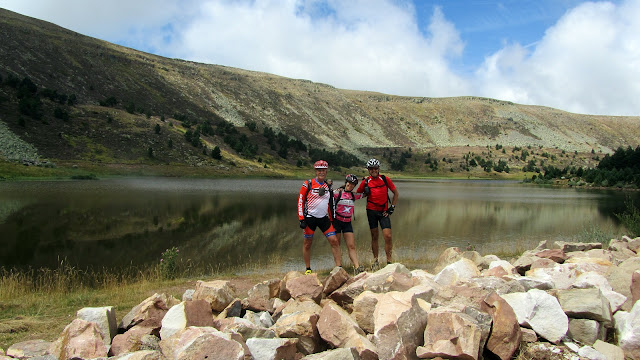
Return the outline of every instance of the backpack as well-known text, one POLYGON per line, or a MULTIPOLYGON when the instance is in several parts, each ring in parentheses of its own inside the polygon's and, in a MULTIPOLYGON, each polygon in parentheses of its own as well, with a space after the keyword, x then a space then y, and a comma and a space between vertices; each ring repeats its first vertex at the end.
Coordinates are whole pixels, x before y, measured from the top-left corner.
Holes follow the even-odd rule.
MULTIPOLYGON (((382 178, 387 189, 386 194, 387 192, 387 202, 391 202, 388 192, 389 187, 388 184, 387 179, 385 175, 380 174, 379 176, 382 178)), ((367 188, 371 178, 370 176, 366 178, 365 183, 365 188, 367 188)), ((384 205, 382 204, 376 204, 369 200, 369 196, 367 194, 367 202, 370 202, 375 205, 384 205)), ((386 204, 387 203, 383 204, 386 205, 386 204)))
MULTIPOLYGON (((331 185, 327 184, 329 189, 329 208, 331 209, 331 213, 332 217, 335 217, 335 208, 336 204, 334 204, 334 199, 332 187, 331 185)), ((305 218, 307 215, 307 201, 308 193, 310 192, 312 179, 306 180, 307 184, 307 188, 304 199, 304 212, 305 218)))
MULTIPOLYGON (((344 188, 340 186, 338 194, 337 201, 334 201, 332 205, 332 210, 334 218, 334 220, 337 214, 337 207, 339 203, 342 199, 342 195, 344 192, 344 188)), ((350 192, 351 196, 353 201, 355 201, 355 194, 352 193, 354 192, 350 192)), ((355 218, 355 214, 352 214, 352 218, 355 218)))

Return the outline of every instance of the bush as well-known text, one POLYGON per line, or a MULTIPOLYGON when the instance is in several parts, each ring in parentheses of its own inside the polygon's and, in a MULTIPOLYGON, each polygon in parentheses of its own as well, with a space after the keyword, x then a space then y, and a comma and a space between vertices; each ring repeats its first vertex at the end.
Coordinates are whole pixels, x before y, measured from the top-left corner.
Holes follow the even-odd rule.
POLYGON ((156 134, 160 134, 161 130, 161 128, 159 124, 156 124, 154 128, 154 130, 156 134))
POLYGON ((160 276, 164 279, 174 279, 177 275, 177 258, 179 254, 179 250, 176 246, 171 248, 167 249, 163 252, 160 260, 160 264, 159 268, 160 272, 160 276))
POLYGON ((629 197, 625 202, 626 208, 624 212, 620 214, 616 214, 616 216, 622 223, 629 233, 627 235, 633 238, 640 236, 640 210, 635 205, 633 201, 629 197))
POLYGON ((117 105, 117 99, 113 96, 111 96, 105 99, 106 100, 99 101, 100 106, 112 107, 116 105, 117 105))
POLYGON ((220 147, 216 145, 211 152, 211 157, 217 160, 218 160, 222 159, 221 152, 221 151, 220 147))

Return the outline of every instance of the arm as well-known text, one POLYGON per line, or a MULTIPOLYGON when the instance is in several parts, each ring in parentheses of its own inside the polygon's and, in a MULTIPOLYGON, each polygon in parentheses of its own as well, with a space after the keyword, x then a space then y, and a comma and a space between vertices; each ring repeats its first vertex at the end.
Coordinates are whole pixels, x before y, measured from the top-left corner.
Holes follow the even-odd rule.
POLYGON ((307 186, 306 181, 301 188, 299 193, 297 207, 298 213, 298 217, 300 221, 304 220, 304 209, 305 199, 307 191, 307 186))

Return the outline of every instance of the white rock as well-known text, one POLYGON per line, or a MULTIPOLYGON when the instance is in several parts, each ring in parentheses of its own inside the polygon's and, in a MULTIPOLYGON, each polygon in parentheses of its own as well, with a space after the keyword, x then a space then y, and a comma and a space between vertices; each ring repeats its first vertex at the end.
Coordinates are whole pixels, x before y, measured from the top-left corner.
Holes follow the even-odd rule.
POLYGON ((520 324, 531 328, 540 336, 553 343, 559 343, 561 339, 565 336, 568 330, 568 318, 556 298, 548 294, 544 291, 536 289, 532 289, 525 293, 514 293, 501 295, 509 304, 513 309, 520 324))
POLYGON ((81 309, 77 312, 77 317, 86 321, 95 322, 101 330, 103 332, 105 344, 110 345, 113 338, 117 333, 117 324, 115 311, 111 305, 107 307, 89 307, 81 309))

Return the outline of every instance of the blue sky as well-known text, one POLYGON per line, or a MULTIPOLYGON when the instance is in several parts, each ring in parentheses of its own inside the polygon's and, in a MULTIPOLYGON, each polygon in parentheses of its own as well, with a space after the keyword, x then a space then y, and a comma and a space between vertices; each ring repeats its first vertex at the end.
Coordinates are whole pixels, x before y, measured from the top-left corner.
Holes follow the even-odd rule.
POLYGON ((76 0, 0 0, 0 7, 45 20, 84 34, 158 55, 265 72, 326 83, 340 88, 376 91, 396 95, 438 97, 471 95, 495 98, 525 104, 549 106, 576 113, 640 116, 640 30, 640 0, 583 1, 575 0, 439 0, 161 0, 114 0, 107 2, 76 0))

